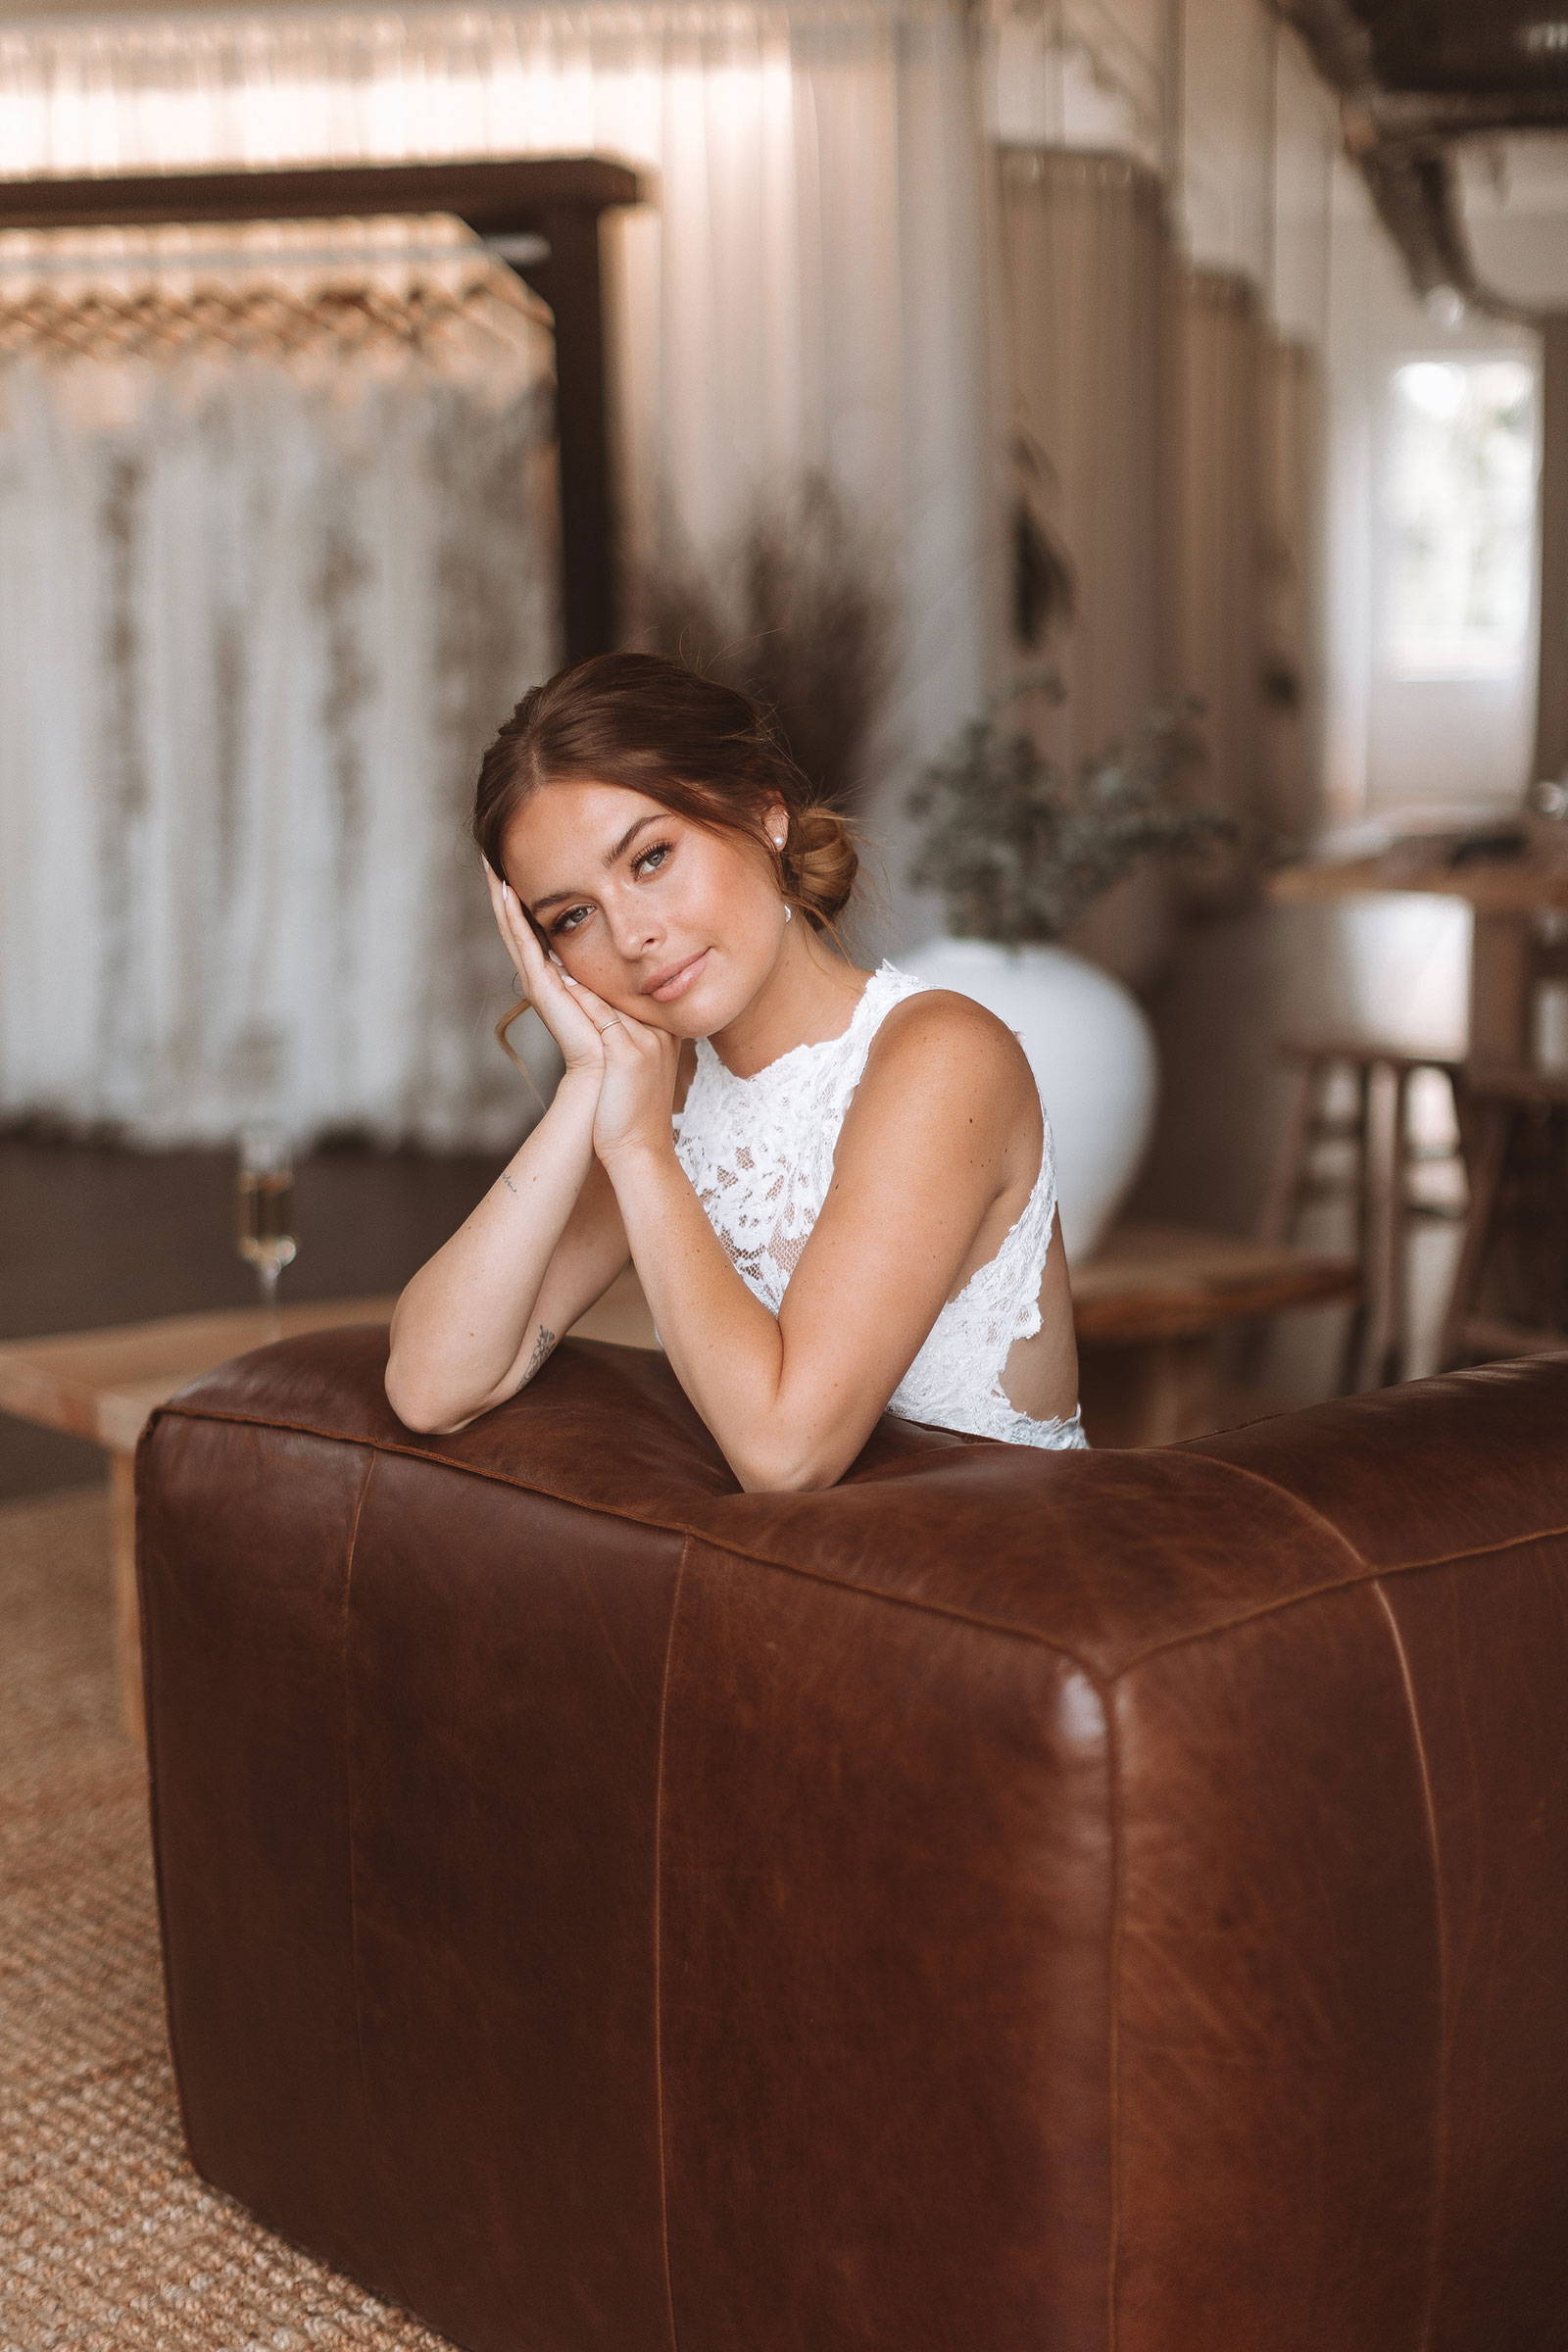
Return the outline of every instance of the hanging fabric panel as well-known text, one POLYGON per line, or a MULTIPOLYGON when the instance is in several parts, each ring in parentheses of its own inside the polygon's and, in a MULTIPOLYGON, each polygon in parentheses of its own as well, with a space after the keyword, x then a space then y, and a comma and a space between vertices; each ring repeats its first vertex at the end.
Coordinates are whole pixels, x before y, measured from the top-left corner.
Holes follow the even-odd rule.
MULTIPOLYGON (((1178 682, 1183 691, 1200 698, 1206 760, 1197 793, 1250 822, 1263 805, 1263 495, 1264 332, 1256 289, 1246 279, 1222 270, 1188 270, 1181 273, 1178 453, 1174 563, 1178 682)), ((1250 862, 1244 847, 1207 858, 1194 870, 1194 894, 1202 901, 1222 900, 1238 885, 1250 862)))
POLYGON ((1323 818, 1321 762, 1317 755, 1321 702, 1317 616, 1320 600, 1320 515, 1322 503, 1321 372, 1313 348, 1291 337, 1269 336, 1264 346, 1263 608, 1263 757, 1260 812, 1269 826, 1303 843, 1312 839, 1323 818))
MULTIPOLYGON (((1007 290, 1012 498, 1061 567, 1061 592, 1071 611, 1043 615, 1039 641, 1014 649, 1019 670, 1050 666, 1066 686, 1066 700, 1054 710, 1036 696, 1027 705, 1033 723, 1055 755, 1071 763, 1127 740, 1169 692, 1167 428, 1171 359, 1170 240, 1159 181, 1128 157, 1054 148, 1004 148, 1000 152, 1000 217, 1007 290)), ((1099 905, 1074 942, 1132 980, 1148 979, 1171 941, 1168 876, 1162 866, 1145 865, 1099 905)))
POLYGON ((1070 692, 1060 716, 1068 756, 1094 753, 1128 735, 1162 689, 1160 434, 1164 423, 1166 231, 1158 181, 1126 158, 1049 149, 1002 150, 1003 208, 1011 312, 1017 491, 1038 501, 1042 521, 1064 559, 1072 583, 1073 616, 1051 635, 1051 655, 1070 692))
POLYGON ((511 992, 466 822, 478 752, 522 691, 559 662, 552 337, 544 309, 517 289, 480 326, 471 316, 441 338, 360 334, 355 350, 280 297, 272 350, 192 333, 188 309, 142 299, 140 353, 123 356, 123 319, 99 300, 69 335, 17 350, 15 314, 0 318, 0 1117, 158 1146, 220 1141, 245 1117, 278 1116, 305 1142, 345 1128, 386 1145, 510 1147, 533 1108, 489 1030, 511 992))
POLYGON ((1277 12, 1258 0, 1185 0, 1179 11, 1180 169, 1179 178, 1180 224, 1184 251, 1200 268, 1235 272, 1261 287, 1269 285, 1273 269, 1274 214, 1275 51, 1280 35, 1277 12))

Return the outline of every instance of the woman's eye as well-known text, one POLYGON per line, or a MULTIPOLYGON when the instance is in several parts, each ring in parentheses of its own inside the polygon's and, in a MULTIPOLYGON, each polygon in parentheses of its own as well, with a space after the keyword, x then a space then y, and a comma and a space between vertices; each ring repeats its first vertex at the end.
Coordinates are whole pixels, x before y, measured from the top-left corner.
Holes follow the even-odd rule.
MULTIPOLYGON (((672 845, 665 840, 652 845, 632 860, 634 872, 648 859, 658 857, 662 864, 651 869, 659 872, 672 845)), ((566 909, 551 926, 552 935, 556 935, 574 930, 580 926, 571 918, 587 911, 582 906, 566 909)))

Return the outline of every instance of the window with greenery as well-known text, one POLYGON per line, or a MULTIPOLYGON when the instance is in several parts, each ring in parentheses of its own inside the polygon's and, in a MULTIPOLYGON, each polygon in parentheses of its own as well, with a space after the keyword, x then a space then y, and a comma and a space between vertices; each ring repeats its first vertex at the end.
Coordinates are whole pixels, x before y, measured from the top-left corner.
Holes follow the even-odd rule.
POLYGON ((1386 473, 1383 652, 1389 669, 1406 677, 1501 676, 1516 669, 1525 656, 1531 619, 1535 511, 1535 370, 1523 357, 1406 360, 1392 372, 1386 473))

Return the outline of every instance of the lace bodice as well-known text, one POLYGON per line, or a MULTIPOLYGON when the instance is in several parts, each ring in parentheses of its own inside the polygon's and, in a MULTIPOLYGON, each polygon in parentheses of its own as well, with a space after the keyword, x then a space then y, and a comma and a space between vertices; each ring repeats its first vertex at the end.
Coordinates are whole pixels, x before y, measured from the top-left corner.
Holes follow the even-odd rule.
MULTIPOLYGON (((730 1072, 706 1037, 695 1040, 696 1067, 682 1110, 673 1114, 676 1153, 716 1231, 749 1287, 775 1314, 827 1194, 840 1128, 879 1022, 894 1004, 931 984, 884 959, 865 986, 847 1029, 837 1037, 793 1048, 747 1079, 730 1072)), ((1023 1444, 1061 1448, 1086 1445, 1078 1412, 1065 1419, 1038 1419, 1014 1408, 999 1379, 1012 1342, 1041 1328, 1038 1294, 1056 1208, 1054 1153, 1048 1116, 1041 1166, 1031 1195, 992 1259, 974 1272, 958 1296, 946 1302, 886 1408, 905 1417, 1023 1444)))

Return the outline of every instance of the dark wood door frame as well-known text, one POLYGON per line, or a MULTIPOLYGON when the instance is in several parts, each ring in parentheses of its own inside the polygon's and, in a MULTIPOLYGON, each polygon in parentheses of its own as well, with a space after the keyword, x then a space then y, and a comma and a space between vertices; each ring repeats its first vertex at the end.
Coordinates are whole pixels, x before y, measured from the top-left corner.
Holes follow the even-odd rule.
POLYGON ((474 160, 0 180, 0 230, 445 213, 462 220, 482 238, 537 235, 549 246, 547 256, 508 263, 549 305, 555 318, 562 515, 562 604, 565 656, 571 662, 615 645, 618 632, 618 514, 609 442, 605 325, 599 224, 604 210, 644 200, 638 173, 606 158, 589 156, 474 160))

